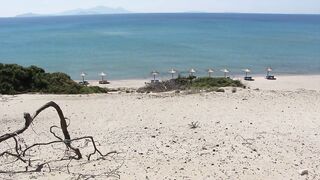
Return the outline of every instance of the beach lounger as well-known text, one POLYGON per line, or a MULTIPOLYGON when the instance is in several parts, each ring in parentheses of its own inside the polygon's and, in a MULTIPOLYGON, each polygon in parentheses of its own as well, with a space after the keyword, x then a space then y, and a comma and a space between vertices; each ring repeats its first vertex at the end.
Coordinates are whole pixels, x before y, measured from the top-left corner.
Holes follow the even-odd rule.
POLYGON ((265 79, 270 80, 275 80, 277 79, 273 76, 269 75, 265 77, 267 78, 265 79))
POLYGON ((249 81, 253 81, 255 80, 251 77, 244 77, 244 80, 249 81))
POLYGON ((159 80, 151 80, 151 84, 161 83, 160 82, 159 80))
POLYGON ((100 83, 98 84, 109 84, 111 83, 106 80, 102 80, 98 82, 100 83))
POLYGON ((82 81, 78 83, 81 85, 89 85, 89 82, 87 81, 82 81))

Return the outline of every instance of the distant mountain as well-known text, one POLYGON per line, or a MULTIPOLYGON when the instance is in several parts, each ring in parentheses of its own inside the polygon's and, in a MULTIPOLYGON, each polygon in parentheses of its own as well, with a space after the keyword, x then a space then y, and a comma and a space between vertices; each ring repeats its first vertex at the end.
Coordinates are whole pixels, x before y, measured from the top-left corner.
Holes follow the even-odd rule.
POLYGON ((71 10, 59 13, 56 15, 85 15, 102 14, 117 14, 130 13, 130 11, 128 11, 120 7, 118 8, 111 8, 103 6, 98 6, 93 8, 87 9, 79 9, 71 10))
POLYGON ((105 14, 120 14, 131 13, 131 12, 120 7, 118 8, 113 8, 102 6, 97 6, 97 7, 86 9, 78 9, 70 10, 54 14, 43 14, 27 13, 18 15, 15 17, 27 17, 44 16, 63 16, 82 15, 86 15, 105 14))
POLYGON ((31 17, 42 16, 40 14, 30 13, 24 13, 26 14, 22 14, 15 16, 18 17, 31 17))

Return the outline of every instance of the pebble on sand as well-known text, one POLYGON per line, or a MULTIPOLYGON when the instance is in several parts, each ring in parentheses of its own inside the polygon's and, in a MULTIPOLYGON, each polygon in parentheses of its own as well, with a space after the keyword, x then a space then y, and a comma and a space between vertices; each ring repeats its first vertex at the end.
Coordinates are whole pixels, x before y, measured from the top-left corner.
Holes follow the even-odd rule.
POLYGON ((299 173, 302 177, 304 175, 308 175, 308 170, 307 169, 303 169, 299 171, 299 173))

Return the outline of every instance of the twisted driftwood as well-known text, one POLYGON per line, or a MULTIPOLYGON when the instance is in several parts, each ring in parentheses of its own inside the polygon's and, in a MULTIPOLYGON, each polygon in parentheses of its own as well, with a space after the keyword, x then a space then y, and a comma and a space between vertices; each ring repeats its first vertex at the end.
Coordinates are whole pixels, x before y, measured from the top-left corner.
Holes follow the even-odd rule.
POLYGON ((6 140, 14 137, 24 132, 31 124, 36 117, 44 110, 50 107, 53 107, 57 112, 59 116, 60 120, 60 125, 62 132, 64 136, 64 142, 66 146, 74 151, 76 155, 76 157, 71 157, 78 160, 82 158, 82 154, 81 154, 79 149, 71 146, 71 140, 70 135, 67 128, 67 124, 65 118, 61 109, 55 102, 51 101, 46 104, 38 109, 32 117, 31 116, 29 113, 24 113, 25 125, 23 128, 14 132, 5 134, 1 136, 0 137, 0 143, 6 140))
MULTIPOLYGON (((24 113, 25 124, 24 127, 11 133, 3 134, 5 135, 0 136, 0 143, 12 138, 15 142, 15 152, 11 152, 7 151, 0 153, 0 157, 6 155, 12 156, 25 163, 28 163, 28 166, 31 166, 31 160, 27 161, 22 157, 25 157, 27 151, 34 147, 39 146, 43 146, 52 144, 57 143, 64 143, 68 149, 71 149, 77 156, 70 156, 69 159, 79 160, 83 157, 79 149, 72 146, 71 144, 73 141, 77 141, 83 139, 87 139, 92 143, 94 150, 92 153, 87 156, 89 161, 92 154, 98 153, 102 158, 108 155, 114 153, 118 153, 115 151, 110 152, 104 155, 97 149, 96 144, 92 136, 86 136, 78 138, 71 139, 70 135, 68 131, 68 126, 65 118, 61 109, 55 102, 51 101, 41 107, 37 110, 33 116, 28 113, 24 113), (27 147, 23 151, 18 143, 16 136, 22 133, 29 128, 33 121, 41 112, 49 107, 53 107, 57 112, 59 116, 60 120, 60 127, 56 126, 50 126, 50 133, 59 140, 43 143, 37 143, 27 147), (58 136, 53 132, 53 128, 61 128, 62 132, 64 136, 64 139, 58 136)), ((43 163, 38 166, 36 170, 31 171, 25 170, 31 172, 37 172, 41 171, 42 167, 46 164, 50 167, 48 163, 43 163)))

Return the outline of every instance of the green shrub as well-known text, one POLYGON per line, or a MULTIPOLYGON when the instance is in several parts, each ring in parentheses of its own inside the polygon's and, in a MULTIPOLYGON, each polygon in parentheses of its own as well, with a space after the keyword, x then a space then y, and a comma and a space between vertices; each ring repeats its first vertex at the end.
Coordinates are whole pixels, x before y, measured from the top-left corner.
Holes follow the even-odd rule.
POLYGON ((191 85, 193 87, 203 88, 218 87, 243 87, 243 84, 238 80, 233 80, 229 78, 219 78, 201 77, 203 78, 198 78, 193 81, 191 85))
POLYGON ((47 73, 42 69, 36 66, 24 67, 14 64, 0 64, 0 94, 15 94, 33 92, 47 93, 60 94, 78 94, 101 93, 106 93, 107 91, 106 89, 98 87, 90 87, 82 86, 73 81, 69 76, 63 73, 47 73))
POLYGON ((229 78, 217 78, 203 77, 199 78, 193 77, 181 77, 179 76, 178 78, 160 82, 158 83, 153 83, 149 84, 144 87, 138 89, 138 92, 145 92, 149 91, 154 92, 163 92, 177 90, 184 90, 188 89, 199 90, 205 90, 208 92, 212 91, 216 91, 220 92, 224 89, 220 90, 218 89, 221 87, 244 87, 244 85, 238 80, 233 80, 229 78))

